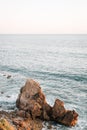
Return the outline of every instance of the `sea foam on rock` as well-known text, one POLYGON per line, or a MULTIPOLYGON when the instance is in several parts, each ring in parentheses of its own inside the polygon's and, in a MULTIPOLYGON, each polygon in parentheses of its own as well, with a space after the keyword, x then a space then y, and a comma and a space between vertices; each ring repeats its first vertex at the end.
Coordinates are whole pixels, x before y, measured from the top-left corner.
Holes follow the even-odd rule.
POLYGON ((57 123, 63 124, 67 126, 75 126, 75 125, 77 122, 78 115, 77 112, 69 110, 66 110, 64 106, 64 104, 61 100, 57 99, 56 99, 53 107, 50 106, 46 101, 45 95, 44 95, 42 91, 39 83, 31 79, 28 79, 24 86, 24 87, 21 88, 20 93, 16 102, 16 105, 18 109, 18 114, 22 113, 21 114, 21 116, 24 112, 25 113, 25 117, 31 116, 32 118, 33 119, 38 118, 43 120, 47 120, 50 121, 48 120, 59 122, 57 123))

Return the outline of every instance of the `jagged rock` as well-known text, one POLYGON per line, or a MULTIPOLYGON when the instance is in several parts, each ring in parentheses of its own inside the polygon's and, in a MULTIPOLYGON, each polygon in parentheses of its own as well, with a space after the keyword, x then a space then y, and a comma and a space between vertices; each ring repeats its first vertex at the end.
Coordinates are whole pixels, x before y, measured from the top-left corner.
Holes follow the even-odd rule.
POLYGON ((0 130, 17 130, 5 119, 0 119, 0 130))
POLYGON ((28 113, 24 116, 28 118, 28 114, 34 119, 38 117, 39 118, 45 120, 53 120, 59 123, 69 126, 73 126, 77 123, 77 119, 78 115, 75 111, 72 111, 68 110, 68 111, 64 108, 64 104, 61 100, 57 99, 56 100, 53 107, 50 106, 46 101, 45 96, 42 91, 40 85, 35 81, 31 79, 28 79, 24 87, 22 87, 21 91, 20 89, 20 93, 16 102, 16 106, 18 107, 19 111, 19 113, 24 115, 24 113, 28 113))
POLYGON ((31 117, 30 118, 28 113, 28 118, 25 118, 24 113, 23 115, 23 111, 19 111, 21 113, 18 113, 18 111, 6 112, 7 111, 0 111, 0 130, 42 130, 42 120, 38 119, 33 120, 31 117))
POLYGON ((39 84, 40 83, 35 82, 34 80, 30 79, 29 81, 28 79, 25 85, 21 90, 18 98, 16 102, 16 106, 21 110, 27 111, 30 112, 30 113, 32 117, 33 118, 37 117, 41 117, 42 116, 42 112, 44 104, 46 103, 44 94, 42 93, 41 88, 39 84))
POLYGON ((59 118, 59 119, 63 117, 66 112, 66 109, 64 107, 64 102, 60 101, 62 100, 57 99, 56 100, 52 109, 52 115, 53 119, 59 118))
POLYGON ((52 108, 49 104, 45 103, 43 106, 43 110, 42 115, 43 118, 41 118, 48 121, 51 120, 52 108))
POLYGON ((42 130, 42 122, 39 120, 25 119, 21 119, 15 118, 13 119, 13 123, 16 127, 17 125, 17 130, 42 130))
POLYGON ((78 115, 75 111, 72 111, 68 110, 68 111, 64 108, 64 104, 61 100, 57 99, 56 99, 55 103, 52 109, 52 114, 53 120, 57 121, 58 122, 67 126, 73 126, 77 123, 77 119, 78 115))
POLYGON ((63 124, 67 126, 75 126, 77 122, 78 114, 79 113, 77 113, 73 110, 74 111, 67 110, 67 111, 64 116, 61 122, 63 124))

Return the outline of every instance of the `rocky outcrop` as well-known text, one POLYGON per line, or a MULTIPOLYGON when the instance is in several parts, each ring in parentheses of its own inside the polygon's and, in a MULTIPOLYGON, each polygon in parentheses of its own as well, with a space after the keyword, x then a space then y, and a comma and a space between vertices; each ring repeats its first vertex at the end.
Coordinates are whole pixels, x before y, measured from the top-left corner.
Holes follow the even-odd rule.
POLYGON ((21 115, 23 114, 21 111, 19 115, 18 111, 8 112, 4 111, 0 111, 0 130, 42 130, 42 121, 38 119, 35 119, 35 120, 28 116, 28 118, 25 118, 25 115, 21 115))
MULTIPOLYGON (((42 121, 44 120, 51 121, 55 121, 61 124, 63 124, 67 126, 74 126, 77 122, 78 114, 73 110, 74 111, 68 110, 66 110, 64 106, 64 102, 58 99, 56 99, 54 104, 52 108, 46 101, 45 96, 42 91, 40 85, 35 81, 31 79, 29 80, 27 80, 26 84, 21 88, 20 93, 16 102, 16 106, 18 107, 18 110, 11 112, 0 111, 0 130, 41 130, 43 126, 42 125, 42 121)), ((49 128, 51 128, 50 126, 49 128)))
POLYGON ((39 83, 31 79, 28 79, 24 87, 21 88, 20 93, 16 102, 16 105, 18 109, 18 114, 20 115, 29 118, 27 117, 32 117, 32 119, 34 119, 38 118, 44 120, 53 120, 59 123, 69 126, 74 126, 77 122, 78 114, 73 110, 74 111, 68 110, 67 111, 64 107, 64 103, 61 100, 57 99, 56 100, 53 107, 50 106, 46 101, 45 96, 42 91, 40 86, 39 83))
POLYGON ((39 83, 35 82, 34 80, 30 79, 29 81, 28 79, 24 87, 22 88, 21 88, 19 96, 16 102, 16 106, 20 109, 18 110, 22 110, 30 114, 33 119, 37 118, 38 117, 42 119, 43 119, 43 118, 48 120, 49 118, 49 113, 50 111, 48 110, 52 108, 46 103, 46 100, 44 94, 43 94, 40 86, 39 83))
POLYGON ((52 114, 53 120, 54 120, 59 123, 63 124, 67 126, 73 126, 77 123, 77 119, 78 115, 73 109, 73 111, 69 110, 66 110, 64 106, 64 103, 58 99, 56 99, 55 103, 52 109, 52 114))

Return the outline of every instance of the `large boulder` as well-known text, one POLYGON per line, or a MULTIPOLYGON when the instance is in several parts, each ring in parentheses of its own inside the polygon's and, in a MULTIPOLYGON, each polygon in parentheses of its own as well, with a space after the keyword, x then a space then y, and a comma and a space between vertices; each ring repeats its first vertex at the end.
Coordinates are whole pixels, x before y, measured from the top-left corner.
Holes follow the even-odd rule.
POLYGON ((28 80, 27 81, 24 87, 21 88, 20 93, 16 102, 16 106, 20 109, 18 110, 23 110, 30 113, 33 119, 34 118, 39 117, 41 118, 45 118, 46 116, 46 119, 50 118, 47 116, 49 116, 46 111, 51 108, 46 102, 45 96, 42 91, 40 86, 39 83, 31 79, 30 79, 28 80), (44 114, 45 112, 45 115, 44 114))
POLYGON ((50 106, 46 101, 45 96, 42 91, 40 86, 39 83, 31 79, 29 79, 24 86, 24 87, 21 88, 20 93, 16 102, 16 106, 18 107, 19 111, 18 110, 19 115, 22 115, 28 118, 28 115, 30 118, 30 116, 34 119, 38 117, 39 118, 45 120, 53 120, 59 123, 69 126, 74 126, 77 122, 77 120, 78 114, 73 110, 74 111, 66 110, 64 106, 64 102, 60 101, 62 100, 56 99, 53 107, 50 106))
MULTIPOLYGON (((33 107, 32 104, 36 103, 36 102, 40 104, 41 105, 45 103, 45 97, 41 90, 41 88, 39 84, 40 83, 38 83, 31 79, 27 80, 27 81, 24 87, 21 88, 19 96, 16 102, 17 107, 20 109, 24 110, 28 110, 33 107)), ((38 107, 40 107, 39 105, 38 107)))
POLYGON ((59 119, 63 117, 66 112, 66 109, 64 107, 64 102, 60 101, 62 100, 56 99, 54 105, 52 109, 52 115, 53 119, 58 119, 59 117, 59 119))
POLYGON ((67 126, 74 126, 77 122, 77 120, 78 114, 73 110, 74 111, 66 110, 64 106, 64 102, 60 101, 62 100, 56 99, 55 103, 52 109, 52 114, 53 120, 57 121, 59 123, 63 124, 67 126))

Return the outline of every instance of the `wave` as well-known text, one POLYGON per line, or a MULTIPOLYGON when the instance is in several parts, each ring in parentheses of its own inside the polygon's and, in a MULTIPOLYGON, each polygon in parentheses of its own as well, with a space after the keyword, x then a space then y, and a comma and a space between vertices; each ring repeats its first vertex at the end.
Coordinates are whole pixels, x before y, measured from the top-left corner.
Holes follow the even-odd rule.
POLYGON ((16 105, 15 102, 2 101, 0 101, 0 110, 11 111, 15 110, 16 109, 16 105))
POLYGON ((56 80, 62 78, 60 79, 65 79, 72 80, 80 82, 81 81, 82 82, 86 82, 87 84, 87 75, 85 74, 78 74, 80 73, 76 74, 74 72, 74 74, 61 71, 60 72, 56 72, 42 71, 37 71, 31 70, 27 68, 22 67, 18 68, 19 67, 14 67, 3 65, 5 66, 0 66, 1 71, 6 71, 10 73, 20 73, 18 74, 23 75, 27 77, 32 77, 33 78, 34 77, 44 79, 44 78, 48 80, 56 80))

